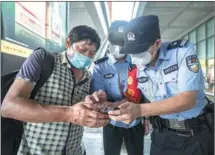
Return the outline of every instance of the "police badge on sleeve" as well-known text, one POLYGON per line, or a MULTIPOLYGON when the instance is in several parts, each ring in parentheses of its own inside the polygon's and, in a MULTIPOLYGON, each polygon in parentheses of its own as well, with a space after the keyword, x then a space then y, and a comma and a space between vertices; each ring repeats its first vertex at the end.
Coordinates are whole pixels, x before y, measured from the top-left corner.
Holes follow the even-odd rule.
POLYGON ((186 62, 187 66, 189 69, 191 71, 195 73, 197 73, 199 70, 199 65, 200 67, 199 61, 197 55, 191 55, 187 57, 186 58, 186 62))

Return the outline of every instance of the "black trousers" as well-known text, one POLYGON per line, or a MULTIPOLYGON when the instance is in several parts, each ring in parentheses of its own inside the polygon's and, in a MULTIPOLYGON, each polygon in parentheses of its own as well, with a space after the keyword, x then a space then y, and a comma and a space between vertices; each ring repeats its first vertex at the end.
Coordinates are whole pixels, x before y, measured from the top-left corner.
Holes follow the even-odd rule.
POLYGON ((121 148, 123 140, 124 138, 124 140, 128 154, 129 155, 143 155, 143 149, 144 141, 143 143, 144 133, 144 128, 142 123, 139 123, 139 124, 131 128, 127 129, 113 126, 114 125, 109 124, 103 128, 103 135, 104 151, 105 155, 120 155, 121 148))
POLYGON ((151 146, 150 155, 214 155, 213 151, 214 149, 214 135, 212 135, 209 131, 208 127, 206 125, 201 127, 201 132, 193 136, 187 137, 177 135, 175 132, 164 129, 160 132, 156 131, 153 131, 151 135, 151 142, 152 140, 151 146))

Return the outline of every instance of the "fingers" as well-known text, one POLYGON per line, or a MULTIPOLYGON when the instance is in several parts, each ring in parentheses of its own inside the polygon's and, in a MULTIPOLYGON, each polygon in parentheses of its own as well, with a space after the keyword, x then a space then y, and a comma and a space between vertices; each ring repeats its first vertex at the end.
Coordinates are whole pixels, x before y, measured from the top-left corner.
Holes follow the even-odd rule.
POLYGON ((126 102, 124 103, 123 103, 120 105, 119 106, 120 109, 124 109, 128 107, 130 107, 128 106, 132 103, 130 102, 126 102))
MULTIPOLYGON (((130 115, 128 114, 124 114, 117 116, 109 115, 109 118, 116 121, 127 122, 129 120, 130 120, 130 115)), ((129 122, 130 122, 131 121, 129 121, 129 122)))
POLYGON ((94 127, 101 127, 107 125, 110 121, 110 119, 98 119, 96 122, 96 123, 94 127))
POLYGON ((96 110, 97 110, 97 106, 98 105, 87 102, 83 102, 83 105, 89 109, 96 110))
POLYGON ((92 95, 94 98, 96 102, 99 102, 100 99, 99 98, 98 92, 97 91, 92 94, 92 95))
POLYGON ((128 100, 126 99, 121 100, 119 103, 122 104, 126 102, 128 102, 128 100))
POLYGON ((92 98, 91 95, 87 95, 85 98, 85 102, 93 104, 94 103, 92 98))
POLYGON ((98 103, 93 95, 87 95, 85 98, 85 102, 93 104, 98 103))
POLYGON ((107 95, 103 90, 99 90, 98 93, 99 97, 105 100, 107 99, 107 95))
POLYGON ((117 104, 110 102, 103 102, 103 103, 98 105, 98 109, 99 108, 102 110, 107 109, 105 108, 117 107, 117 104))
POLYGON ((111 111, 108 111, 109 116, 112 115, 113 116, 117 116, 122 114, 121 109, 117 110, 111 111))
POLYGON ((130 102, 125 102, 127 103, 124 103, 120 105, 119 106, 120 109, 119 110, 109 111, 108 114, 111 115, 115 115, 115 116, 124 114, 128 113, 128 109, 130 104, 130 102))
POLYGON ((86 124, 85 125, 89 127, 94 128, 101 127, 106 125, 111 121, 108 119, 96 119, 89 117, 88 117, 86 121, 86 124))
POLYGON ((105 92, 101 91, 97 92, 96 90, 93 94, 89 95, 88 94, 85 98, 85 102, 91 103, 95 103, 104 102, 106 100, 106 96, 105 92))
POLYGON ((110 117, 106 114, 103 114, 99 112, 90 110, 87 110, 87 115, 93 118, 98 119, 106 119, 110 117))

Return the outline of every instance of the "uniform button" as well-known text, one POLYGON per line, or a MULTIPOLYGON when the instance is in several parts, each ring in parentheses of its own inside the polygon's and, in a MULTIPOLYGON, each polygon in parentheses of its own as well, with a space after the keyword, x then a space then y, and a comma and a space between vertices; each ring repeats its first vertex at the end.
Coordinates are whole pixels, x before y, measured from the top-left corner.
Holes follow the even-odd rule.
POLYGON ((160 82, 160 86, 161 85, 164 83, 160 82))

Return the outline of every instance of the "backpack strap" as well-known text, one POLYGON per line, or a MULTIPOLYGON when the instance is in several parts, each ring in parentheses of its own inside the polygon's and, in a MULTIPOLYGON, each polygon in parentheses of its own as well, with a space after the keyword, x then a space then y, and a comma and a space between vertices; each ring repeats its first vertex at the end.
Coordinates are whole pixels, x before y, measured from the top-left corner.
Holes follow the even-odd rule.
POLYGON ((54 66, 54 55, 52 53, 48 52, 43 48, 40 47, 35 50, 35 51, 40 50, 42 51, 44 59, 43 58, 43 63, 40 76, 39 80, 32 91, 32 92, 30 96, 31 100, 32 98, 33 100, 36 95, 38 91, 44 84, 48 79, 52 73, 54 66))

